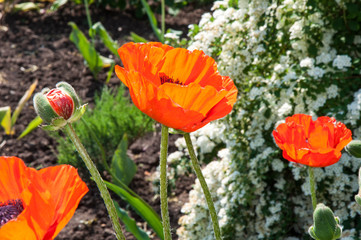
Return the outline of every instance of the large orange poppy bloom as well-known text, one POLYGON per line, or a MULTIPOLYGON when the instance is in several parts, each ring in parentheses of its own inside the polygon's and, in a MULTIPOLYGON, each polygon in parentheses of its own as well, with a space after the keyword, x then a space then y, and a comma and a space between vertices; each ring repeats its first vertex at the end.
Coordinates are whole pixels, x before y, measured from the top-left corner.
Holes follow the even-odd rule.
POLYGON ((80 178, 76 169, 68 165, 63 165, 36 170, 35 169, 26 167, 21 159, 14 157, 0 157, 0 240, 47 240, 54 239, 61 229, 66 225, 73 215, 78 205, 81 198, 88 192, 88 188, 80 178))
POLYGON ((320 117, 315 121, 313 121, 311 116, 303 114, 296 114, 291 117, 286 118, 286 122, 281 124, 272 132, 277 145, 283 150, 283 157, 290 161, 314 167, 323 167, 331 165, 339 161, 341 155, 341 151, 352 139, 350 130, 341 122, 337 122, 334 118, 326 117, 320 117))
POLYGON ((115 70, 118 77, 129 89, 131 97, 135 105, 143 112, 155 120, 166 126, 186 132, 192 132, 202 127, 211 121, 224 117, 231 111, 237 96, 237 90, 232 80, 228 77, 221 76, 218 72, 216 63, 212 58, 206 55, 200 50, 189 51, 181 48, 174 48, 164 44, 154 42, 145 44, 133 43, 127 43, 117 50, 125 68, 116 65, 115 70))

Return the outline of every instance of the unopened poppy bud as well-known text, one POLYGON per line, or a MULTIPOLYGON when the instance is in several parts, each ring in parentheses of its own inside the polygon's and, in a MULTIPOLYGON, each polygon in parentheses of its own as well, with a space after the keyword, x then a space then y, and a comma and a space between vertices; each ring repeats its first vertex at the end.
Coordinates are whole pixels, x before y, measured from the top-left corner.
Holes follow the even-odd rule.
POLYGON ((59 89, 52 89, 45 95, 52 108, 58 115, 62 117, 66 120, 70 118, 74 110, 74 103, 71 97, 63 91, 59 89))
POLYGON ((313 214, 314 225, 310 227, 308 232, 313 239, 320 240, 334 240, 340 238, 342 233, 342 228, 339 224, 339 218, 335 217, 331 209, 321 203, 322 204, 318 204, 313 214))
POLYGON ((49 126, 44 126, 49 130, 56 130, 64 126, 68 123, 74 122, 80 118, 84 114, 85 110, 85 105, 80 106, 80 102, 78 97, 74 89, 67 82, 61 82, 57 84, 55 89, 51 89, 45 88, 39 93, 34 96, 34 106, 37 113, 43 120, 49 126))
POLYGON ((345 147, 347 148, 345 148, 348 153, 357 158, 361 158, 361 141, 359 140, 353 140, 345 147))

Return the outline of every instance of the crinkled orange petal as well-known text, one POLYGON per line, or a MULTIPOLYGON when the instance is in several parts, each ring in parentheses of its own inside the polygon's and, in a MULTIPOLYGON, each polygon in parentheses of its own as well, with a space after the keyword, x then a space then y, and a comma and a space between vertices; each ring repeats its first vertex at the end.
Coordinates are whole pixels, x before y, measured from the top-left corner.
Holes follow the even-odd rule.
MULTIPOLYGON (((118 49, 118 53, 123 63, 125 69, 129 71, 136 71, 141 73, 145 75, 150 74, 155 75, 158 71, 158 64, 163 61, 165 53, 174 48, 167 45, 157 42, 153 42, 145 44, 136 44, 131 42, 123 45, 118 49)), ((160 84, 158 80, 158 85, 160 84)))
POLYGON ((25 164, 19 158, 13 157, 5 157, 1 156, 0 159, 0 202, 4 202, 8 200, 14 199, 18 199, 21 195, 22 191, 27 187, 30 181, 27 177, 27 173, 25 164))
POLYGON ((314 167, 323 167, 331 165, 339 161, 341 154, 341 150, 352 140, 351 135, 351 131, 343 124, 330 117, 319 117, 316 121, 312 121, 312 117, 304 114, 296 114, 291 117, 286 118, 286 123, 280 124, 273 133, 276 144, 282 149, 284 158, 290 161, 314 167))
POLYGON ((127 72, 126 75, 127 81, 130 85, 129 88, 130 94, 134 104, 143 112, 155 120, 166 126, 180 130, 187 126, 192 125, 196 122, 200 122, 204 117, 204 115, 198 112, 191 110, 185 109, 175 102, 165 93, 163 88, 160 90, 153 84, 142 75, 137 72, 127 72), (136 81, 132 81, 132 79, 136 79, 136 81))
POLYGON ((329 135, 329 133, 330 129, 324 127, 319 125, 316 125, 313 131, 309 133, 308 143, 310 144, 310 148, 315 149, 322 149, 332 147, 334 146, 330 146, 329 139, 332 138, 332 134, 329 135))
POLYGON ((165 83, 159 87, 158 92, 158 98, 163 98, 166 94, 174 103, 174 104, 178 105, 184 109, 201 113, 204 116, 227 94, 227 91, 223 90, 219 92, 212 86, 208 86, 202 87, 196 83, 192 83, 186 86, 179 85, 170 83, 165 83))
POLYGON ((115 72, 120 79, 129 89, 132 100, 137 107, 146 114, 155 120, 169 127, 187 132, 191 132, 196 130, 213 120, 223 117, 231 111, 237 96, 237 90, 232 80, 228 77, 223 77, 218 73, 215 61, 210 57, 205 55, 202 51, 196 50, 192 52, 185 49, 173 48, 159 43, 141 44, 128 43, 119 49, 119 54, 124 64, 124 68, 116 65, 115 72))
POLYGON ((312 130, 314 126, 314 121, 313 123, 312 118, 310 115, 300 114, 296 114, 291 117, 287 117, 285 121, 287 123, 291 123, 303 126, 306 137, 310 136, 309 135, 309 132, 312 131, 312 130))
POLYGON ((289 151, 292 149, 294 149, 290 152, 287 153, 290 155, 292 155, 292 157, 296 158, 295 152, 298 148, 299 149, 305 148, 303 149, 309 148, 309 144, 307 144, 306 135, 306 134, 303 127, 299 125, 294 124, 290 124, 290 122, 286 123, 284 123, 279 125, 276 130, 274 134, 276 142, 280 147, 282 149, 284 149, 286 144, 287 145, 289 146, 287 147, 289 151))
POLYGON ((61 166, 50 167, 40 170, 39 174, 45 184, 50 191, 51 196, 52 204, 55 209, 55 215, 53 219, 53 222, 46 233, 45 237, 50 239, 57 235, 60 231, 69 221, 73 215, 82 197, 88 192, 88 188, 84 182, 80 178, 77 171, 74 167, 67 165, 59 165, 61 166))
POLYGON ((227 104, 233 106, 237 100, 237 97, 238 91, 231 78, 227 76, 222 76, 222 88, 228 92, 226 96, 227 102, 227 104))
POLYGON ((308 154, 309 152, 309 150, 307 149, 297 149, 293 146, 288 144, 286 144, 283 149, 284 149, 283 153, 283 157, 288 160, 292 162, 299 163, 301 163, 304 156, 308 154))
MULTIPOLYGON (((128 86, 131 97, 135 106, 143 112, 144 112, 147 108, 149 112, 155 111, 157 110, 156 106, 151 107, 149 103, 150 100, 158 98, 157 97, 157 86, 155 85, 141 74, 138 72, 132 71, 126 72, 128 71, 124 71, 121 80, 128 86), (154 109, 152 108, 155 107, 154 109)), ((118 77, 120 78, 118 74, 117 72, 118 77)))
POLYGON ((334 150, 327 153, 313 153, 305 155, 305 156, 301 161, 300 159, 299 163, 313 167, 324 167, 332 165, 339 161, 339 160, 341 157, 341 152, 335 151, 334 150))
POLYGON ((0 239, 3 240, 44 240, 36 236, 34 231, 28 224, 25 220, 21 221, 19 219, 10 221, 4 225, 0 228, 0 239))
POLYGON ((26 221, 30 228, 32 228, 38 240, 43 239, 49 227, 53 220, 55 214, 55 210, 53 206, 52 207, 51 195, 49 191, 41 181, 40 177, 36 174, 37 170, 28 168, 28 170, 33 170, 33 175, 31 179, 32 183, 28 186, 28 190, 31 195, 31 199, 29 205, 25 207, 24 211, 18 216, 17 221, 26 221))
MULTIPOLYGON (((10 174, 0 174, 0 187, 8 183, 16 189, 16 183, 25 183, 20 191, 19 195, 8 195, 13 199, 20 199, 23 201, 24 209, 16 218, 3 225, 0 229, 0 239, 24 240, 47 240, 54 239, 55 237, 71 218, 81 198, 88 190, 85 184, 78 175, 76 169, 70 166, 64 165, 42 169, 38 171, 32 168, 27 168, 22 160, 14 157, 10 158, 6 158, 0 157, 0 171, 6 171, 10 174), (17 178, 12 180, 11 173, 17 178), (12 185, 7 178, 14 181, 12 185), (21 233, 16 229, 22 229, 21 233)), ((0 195, 0 201, 9 200, 3 198, 6 194, 0 195)), ((11 194, 13 192, 10 187, 8 190, 11 194)), ((2 193, 7 191, 4 189, 2 193)))
POLYGON ((168 51, 165 56, 164 55, 165 60, 160 69, 159 72, 163 73, 175 81, 179 81, 183 85, 187 85, 193 82, 197 83, 203 87, 207 85, 210 85, 214 87, 218 90, 222 89, 222 78, 218 73, 216 64, 214 59, 204 54, 204 52, 200 50, 188 51, 190 50, 179 48, 175 48, 175 49, 168 51))

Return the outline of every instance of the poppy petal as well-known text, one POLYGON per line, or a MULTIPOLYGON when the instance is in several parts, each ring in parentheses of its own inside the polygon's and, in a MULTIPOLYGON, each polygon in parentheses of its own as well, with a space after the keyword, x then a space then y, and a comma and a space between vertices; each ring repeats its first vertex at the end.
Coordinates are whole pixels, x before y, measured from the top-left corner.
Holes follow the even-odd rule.
POLYGON ((212 85, 219 91, 222 87, 222 78, 218 73, 216 64, 214 59, 204 54, 204 52, 200 50, 189 51, 189 50, 180 48, 176 48, 169 51, 165 54, 165 60, 160 69, 159 72, 163 73, 175 81, 179 81, 183 85, 187 85, 193 82, 197 83, 203 87, 207 85, 212 85))
POLYGON ((69 221, 73 215, 82 197, 88 192, 88 188, 85 184, 80 178, 77 171, 74 167, 67 165, 59 165, 61 166, 50 167, 40 170, 39 174, 46 186, 49 190, 52 197, 52 204, 55 209, 55 217, 52 224, 49 228, 47 232, 46 237, 50 238, 57 235, 60 231, 69 221))
POLYGON ((124 45, 118 49, 118 53, 120 57, 123 61, 124 68, 130 71, 131 70, 146 74, 151 74, 155 75, 158 70, 157 66, 162 60, 166 52, 174 48, 167 45, 155 42, 146 44, 136 44, 131 42, 124 45))
POLYGON ((17 218, 17 221, 9 221, 7 224, 3 225, 0 229, 0 239, 3 240, 41 240, 43 239, 37 237, 35 234, 34 230, 28 225, 27 221, 19 221, 17 218))
POLYGON ((80 200, 88 190, 85 184, 80 178, 76 170, 72 166, 62 165, 43 169, 38 171, 32 168, 27 168, 20 158, 13 157, 0 157, 0 201, 17 200, 23 202, 23 210, 15 219, 11 219, 0 228, 0 239, 24 240, 47 240, 54 239, 55 237, 71 218, 80 200))
POLYGON ((124 64, 124 69, 116 65, 115 72, 120 79, 129 89, 132 100, 137 107, 146 114, 155 120, 166 126, 187 132, 195 131, 209 122, 225 116, 230 112, 236 100, 237 94, 237 90, 232 80, 228 77, 222 77, 217 70, 217 66, 214 59, 204 54, 202 51, 196 50, 192 52, 185 49, 168 47, 167 45, 151 43, 147 44, 139 44, 129 43, 119 49, 120 56, 124 64), (157 50, 152 48, 161 48, 157 50))
POLYGON ((315 121, 313 121, 311 116, 303 114, 296 114, 291 117, 286 118, 286 123, 281 124, 272 132, 276 143, 283 151, 283 157, 290 161, 314 167, 323 167, 331 165, 339 161, 341 154, 341 150, 352 140, 351 135, 351 131, 343 124, 330 117, 320 117, 315 121))
POLYGON ((0 159, 0 202, 4 202, 9 200, 16 199, 20 198, 22 191, 26 189, 30 182, 27 178, 27 173, 25 164, 18 158, 14 157, 5 157, 1 156, 0 159))
POLYGON ((192 83, 186 86, 179 85, 170 83, 165 83, 159 87, 159 91, 158 95, 162 98, 163 94, 169 97, 174 103, 187 110, 195 111, 201 113, 204 117, 208 113, 210 109, 214 107, 220 100, 224 98, 228 91, 223 90, 219 92, 212 86, 208 86, 202 87, 198 84, 192 83))

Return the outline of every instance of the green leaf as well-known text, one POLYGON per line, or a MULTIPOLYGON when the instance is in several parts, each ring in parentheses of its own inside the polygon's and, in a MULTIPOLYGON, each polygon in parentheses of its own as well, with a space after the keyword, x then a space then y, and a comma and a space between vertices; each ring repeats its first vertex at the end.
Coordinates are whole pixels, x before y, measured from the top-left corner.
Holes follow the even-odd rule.
POLYGON ((55 0, 50 8, 50 11, 55 11, 62 6, 68 2, 68 0, 55 0))
POLYGON ((94 24, 90 30, 89 28, 89 35, 93 38, 96 36, 94 35, 98 35, 104 44, 114 55, 118 56, 117 50, 119 47, 116 41, 113 40, 104 27, 101 23, 102 22, 98 22, 94 24))
POLYGON ((74 22, 69 22, 68 24, 72 27, 72 31, 69 38, 76 46, 80 52, 87 63, 90 69, 94 75, 98 75, 96 74, 102 69, 103 65, 102 59, 98 53, 95 49, 90 43, 83 33, 82 33, 74 22))
POLYGON ((146 232, 145 232, 136 225, 136 221, 130 217, 129 216, 126 211, 121 208, 120 207, 118 203, 114 201, 115 209, 116 207, 117 214, 120 219, 124 224, 126 228, 127 231, 132 233, 138 240, 150 240, 150 239, 146 232))
POLYGON ((43 121, 40 117, 41 116, 38 116, 32 120, 26 128, 17 139, 21 139, 22 138, 28 134, 40 125, 43 121))
POLYGON ((105 181, 104 181, 108 188, 111 190, 115 193, 132 206, 132 207, 137 213, 140 216, 149 224, 159 237, 163 240, 164 238, 163 232, 163 228, 160 217, 159 217, 157 213, 139 197, 135 196, 134 194, 130 194, 127 190, 109 182, 105 181))
POLYGON ((34 82, 25 93, 21 99, 20 100, 16 108, 13 113, 11 121, 11 125, 14 126, 18 117, 18 116, 26 103, 31 96, 37 85, 38 81, 36 79, 34 82))
POLYGON ((10 106, 5 106, 7 107, 1 107, 0 110, 0 123, 3 128, 4 128, 5 132, 5 134, 10 135, 11 133, 11 110, 10 106))
POLYGON ((105 82, 107 84, 108 84, 114 71, 115 63, 113 63, 110 68, 107 74, 107 78, 105 82))
POLYGON ((161 33, 160 29, 158 29, 157 25, 157 21, 151 9, 146 0, 141 0, 141 2, 148 16, 148 18, 149 20, 154 33, 156 35, 160 42, 164 42, 164 38, 161 33))
POLYGON ((360 30, 360 26, 358 22, 356 21, 350 20, 348 23, 348 25, 350 29, 351 30, 355 32, 358 32, 360 30))
POLYGON ((115 152, 113 156, 111 166, 111 170, 116 177, 121 181, 127 185, 129 185, 129 184, 133 178, 136 172, 136 166, 132 159, 127 155, 127 151, 128 143, 126 134, 124 134, 122 139, 115 152))
POLYGON ((132 39, 135 43, 139 43, 141 42, 145 43, 149 41, 144 38, 140 36, 133 32, 130 33, 132 39))
POLYGON ((31 2, 25 2, 23 3, 15 4, 14 9, 13 7, 13 12, 17 12, 22 11, 22 12, 34 10, 40 10, 39 4, 38 4, 31 2))

